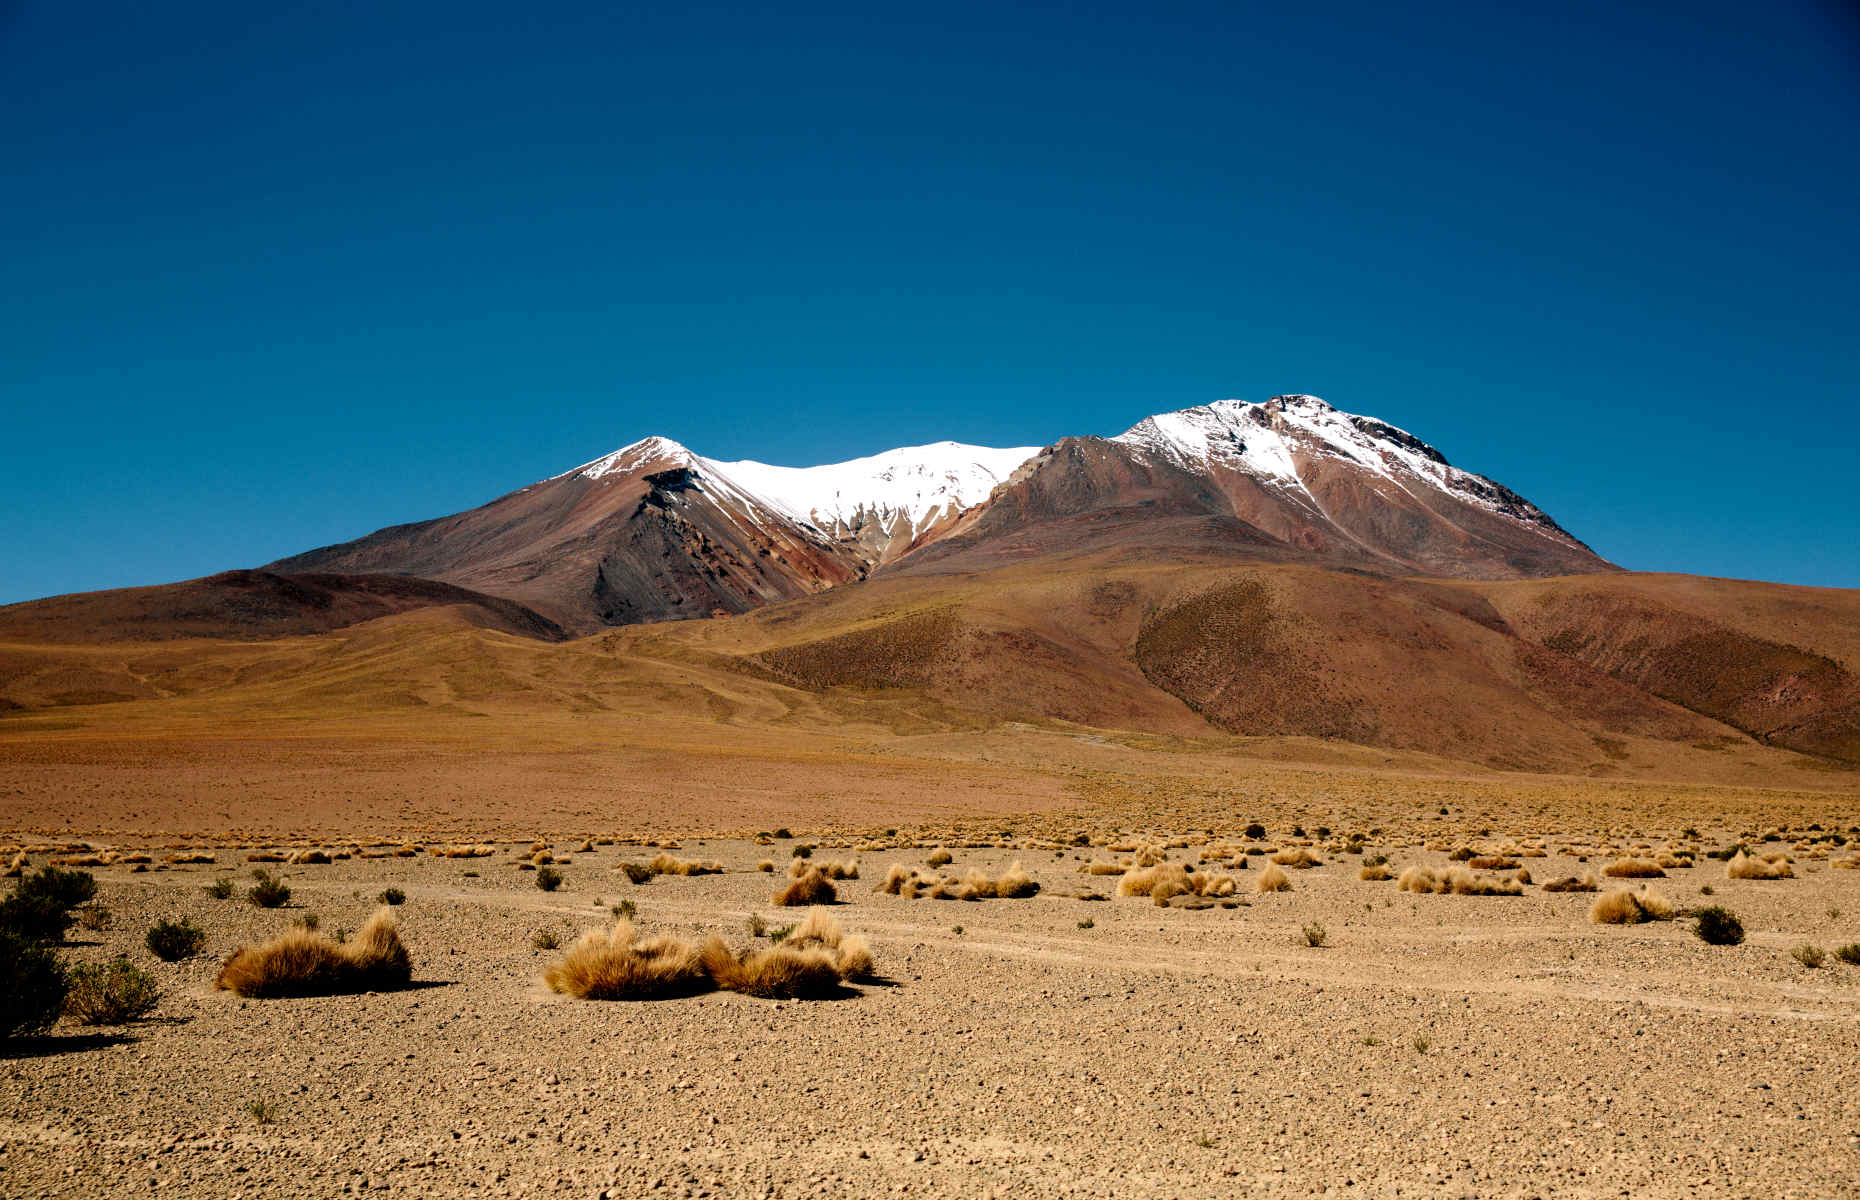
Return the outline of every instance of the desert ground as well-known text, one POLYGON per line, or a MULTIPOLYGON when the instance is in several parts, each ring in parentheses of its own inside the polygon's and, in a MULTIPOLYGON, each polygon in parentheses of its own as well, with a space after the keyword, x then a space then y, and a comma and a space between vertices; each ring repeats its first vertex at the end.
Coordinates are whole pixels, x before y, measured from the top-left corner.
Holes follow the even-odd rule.
MULTIPOLYGON (((1469 830, 1453 811, 1422 829, 1122 831, 1047 817, 786 837, 551 842, 560 889, 539 889, 532 841, 500 843, 478 858, 437 857, 434 845, 321 843, 331 863, 268 863, 292 888, 287 907, 260 909, 242 899, 255 856, 294 855, 293 838, 108 842, 121 861, 92 867, 110 927, 71 932, 73 962, 126 956, 158 977, 163 996, 151 1017, 116 1028, 59 1025, 0 1058, 0 1173, 10 1197, 155 1194, 684 1195, 1841 1195, 1860 1177, 1860 965, 1802 966, 1792 948, 1860 941, 1860 872, 1835 866, 1854 852, 1824 831, 1754 827, 1469 830), (623 901, 642 931, 749 945, 803 913, 769 904, 801 845, 819 862, 858 861, 831 913, 871 942, 875 967, 825 1000, 766 1000, 724 991, 643 1002, 581 1000, 550 992, 540 975, 581 929, 607 926, 623 901), (321 929, 356 929, 390 886, 413 967, 413 988, 351 996, 245 1000, 213 986, 220 959, 314 914, 321 929), (1740 840, 1792 858, 1792 878, 1742 881, 1705 856, 1649 882, 1680 908, 1717 902, 1735 911, 1749 932, 1740 946, 1705 945, 1681 918, 1622 927, 1590 923, 1591 894, 1548 894, 1537 884, 1596 871, 1635 849, 1712 848, 1740 840), (1535 882, 1514 896, 1416 894, 1358 876, 1364 860, 1445 868, 1460 847, 1512 852, 1535 882), (1017 860, 1042 888, 1025 899, 911 899, 877 890, 893 862, 921 868, 939 844, 954 857, 939 873, 999 875, 1017 860), (1235 893, 1204 909, 1116 894, 1120 877, 1082 870, 1147 854, 1234 878, 1235 893), (150 922, 181 916, 208 931, 202 955, 167 964, 142 945, 150 922), (723 865, 724 873, 632 881, 619 867, 661 854, 723 865), (1258 893, 1271 853, 1303 847, 1323 865, 1286 871, 1291 891, 1258 893), (184 842, 214 863, 167 864, 184 842), (239 883, 226 900, 206 891, 220 877, 239 883)), ((98 853, 99 840, 31 847, 34 864, 98 853)))

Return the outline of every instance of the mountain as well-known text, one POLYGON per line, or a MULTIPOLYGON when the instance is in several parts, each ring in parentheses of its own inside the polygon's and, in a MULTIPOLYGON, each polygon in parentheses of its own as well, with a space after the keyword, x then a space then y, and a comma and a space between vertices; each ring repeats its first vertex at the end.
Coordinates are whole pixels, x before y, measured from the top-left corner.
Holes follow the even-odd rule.
POLYGON ((1290 394, 1256 404, 1233 400, 1150 417, 1114 438, 1067 438, 1026 462, 990 501, 911 565, 913 569, 966 569, 1038 555, 1083 552, 1119 544, 1133 556, 1303 561, 1402 575, 1495 579, 1603 572, 1615 569, 1529 501, 1491 479, 1456 468, 1422 440, 1382 421, 1341 412, 1316 397, 1290 394))
POLYGON ((1427 443, 1384 422, 1343 413, 1313 396, 1282 396, 1256 405, 1234 400, 1150 417, 1115 438, 1069 437, 1050 447, 997 449, 942 442, 809 469, 703 458, 668 438, 650 437, 465 513, 389 529, 270 564, 271 571, 383 572, 437 579, 516 601, 575 632, 664 620, 736 614, 823 591, 886 570, 965 571, 1040 555, 1085 553, 1115 544, 1134 556, 1311 562, 1383 573, 1499 579, 1614 570, 1535 506, 1500 484, 1452 466, 1427 443))

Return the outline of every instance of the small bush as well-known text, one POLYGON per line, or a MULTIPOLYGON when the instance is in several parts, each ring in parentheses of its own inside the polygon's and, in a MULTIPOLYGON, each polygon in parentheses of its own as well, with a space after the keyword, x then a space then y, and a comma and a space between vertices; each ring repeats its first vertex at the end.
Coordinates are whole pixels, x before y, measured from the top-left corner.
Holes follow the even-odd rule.
POLYGON ((273 1124, 278 1120, 279 1112, 277 1105, 263 1099, 253 1099, 246 1104, 244 1111, 259 1125, 268 1125, 273 1124))
POLYGON ((122 957, 106 964, 79 966, 71 971, 71 985, 65 1004, 66 1012, 84 1025, 120 1025, 146 1015, 155 1008, 161 994, 155 978, 122 957))
POLYGON ((807 906, 831 903, 837 899, 837 892, 833 885, 819 871, 810 871, 800 878, 793 880, 772 897, 771 904, 781 907, 807 906))
POLYGON ((0 902, 0 933, 36 943, 60 943, 75 918, 75 914, 66 906, 51 896, 23 894, 17 891, 0 902))
POLYGON ((637 913, 637 906, 631 899, 624 899, 609 907, 610 914, 617 919, 631 921, 637 913))
POLYGON ((1839 961, 1847 965, 1860 966, 1860 943, 1851 943, 1836 948, 1833 952, 1834 957, 1839 961))
POLYGON ((555 929, 543 928, 533 932, 531 938, 531 944, 534 949, 541 951, 548 951, 558 949, 561 944, 561 937, 555 929))
POLYGON ((16 896, 44 897, 67 909, 73 909, 94 899, 96 892, 95 878, 87 872, 61 869, 55 866, 48 866, 22 878, 15 891, 16 896))
POLYGON ((233 896, 235 889, 234 881, 230 878, 222 877, 205 886, 205 890, 209 896, 217 900, 226 900, 233 896))
POLYGON ((950 864, 953 860, 953 856, 947 849, 937 848, 926 858, 926 864, 934 869, 950 864))
POLYGON ((1292 886, 1288 877, 1282 868, 1275 864, 1270 864, 1258 875, 1256 883, 1256 891, 1261 893, 1292 891, 1292 886))
POLYGON ((1082 930, 1088 930, 1094 928, 1095 922, 1093 918, 1087 917, 1077 922, 1077 927, 1082 930))
POLYGON ((619 869, 623 871, 632 884, 641 885, 649 883, 654 876, 653 870, 647 865, 628 861, 619 864, 619 869))
POLYGON ((1243 831, 1245 837, 1251 840, 1263 840, 1268 833, 1262 823, 1254 822, 1248 824, 1243 831))
POLYGON ((1695 914, 1696 922, 1693 932, 1701 940, 1711 945, 1726 946, 1739 944, 1744 940, 1745 932, 1740 920, 1728 909, 1715 905, 1701 909, 1695 914))
POLYGON ((391 906, 399 906, 405 902, 406 896, 403 890, 397 887, 390 887, 383 890, 379 895, 378 899, 380 903, 391 906))
POLYGON ((550 990, 582 999, 607 1001, 651 999, 706 991, 712 984, 695 947, 680 939, 662 936, 639 939, 632 925, 622 922, 605 931, 591 930, 583 934, 543 975, 550 990))
POLYGON ((767 921, 759 915, 751 913, 746 922, 746 928, 751 937, 759 938, 765 936, 768 930, 767 921))
POLYGON ((1311 922, 1303 926, 1302 933, 1307 945, 1313 948, 1321 948, 1325 946, 1327 941, 1327 931, 1321 923, 1311 922))
POLYGON ((291 896, 291 889, 280 880, 262 869, 255 869, 253 873, 256 882, 247 892, 248 899, 253 905, 264 908, 277 908, 288 902, 291 896))
POLYGON ((1790 952, 1792 957, 1803 966, 1810 969, 1817 969, 1823 966, 1826 960, 1826 953, 1819 947, 1810 943, 1803 943, 1794 947, 1790 952))
POLYGON ((97 932, 109 929, 113 924, 113 913, 108 907, 92 904, 78 909, 76 913, 77 924, 86 931, 97 932))
POLYGON ((538 888, 546 892, 552 892, 560 888, 564 880, 561 873, 548 866, 542 866, 537 869, 535 875, 535 883, 538 888))
POLYGON ((238 948, 220 970, 215 986, 245 997, 262 998, 323 995, 390 990, 407 985, 411 978, 411 959, 398 935, 398 926, 389 908, 378 909, 351 942, 339 943, 314 930, 295 926, 263 946, 238 948))
POLYGON ((843 935, 837 921, 824 910, 814 909, 780 944, 735 955, 717 936, 709 939, 700 951, 705 970, 719 987, 761 997, 778 998, 823 996, 837 992, 842 981, 870 974, 873 960, 864 937, 843 935))
POLYGON ((1671 920, 1676 915, 1673 906, 1663 895, 1651 889, 1644 889, 1638 893, 1624 888, 1614 889, 1600 895, 1590 908, 1591 922, 1599 924, 1635 924, 1659 920, 1671 920))
POLYGON ((163 961, 172 962, 192 957, 200 953, 205 944, 206 932, 187 919, 176 921, 162 920, 155 923, 146 933, 145 940, 148 949, 163 961))
POLYGON ((1744 880, 1773 880, 1793 877, 1793 870, 1784 855, 1753 856, 1741 850, 1726 863, 1726 878, 1744 880))
POLYGON ((70 980, 56 954, 31 940, 8 933, 0 933, 0 1040, 40 1032, 52 1024, 63 1009, 70 980))
POLYGON ((1665 876, 1665 871, 1658 863, 1650 859, 1629 858, 1615 861, 1603 868, 1603 875, 1613 878, 1659 878, 1665 876))

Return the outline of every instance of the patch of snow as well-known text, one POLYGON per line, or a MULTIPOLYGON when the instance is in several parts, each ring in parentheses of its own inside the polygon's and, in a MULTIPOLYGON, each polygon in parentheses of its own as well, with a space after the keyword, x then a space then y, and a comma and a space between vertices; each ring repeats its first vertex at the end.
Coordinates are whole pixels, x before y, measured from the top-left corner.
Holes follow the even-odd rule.
POLYGON ((699 459, 700 469, 708 477, 724 480, 794 520, 826 529, 848 529, 866 517, 876 517, 889 529, 900 517, 914 530, 980 502, 1015 469, 1039 452, 1039 447, 987 448, 946 441, 919 447, 905 447, 846 462, 803 468, 778 466, 749 460, 731 462, 699 459))

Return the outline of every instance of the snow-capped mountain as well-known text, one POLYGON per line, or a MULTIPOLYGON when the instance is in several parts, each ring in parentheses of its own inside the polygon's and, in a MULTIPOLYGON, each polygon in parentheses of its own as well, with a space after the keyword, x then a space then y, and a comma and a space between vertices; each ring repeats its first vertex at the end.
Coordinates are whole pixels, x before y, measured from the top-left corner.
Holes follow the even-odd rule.
POLYGON ((964 569, 965 556, 1025 558, 1115 545, 1125 555, 1306 559, 1387 572, 1497 578, 1611 569, 1528 501, 1484 477, 1457 469, 1418 438, 1374 419, 1344 414, 1312 396, 1283 396, 1259 404, 1231 401, 1150 416, 1116 438, 1067 438, 1050 447, 986 448, 945 441, 812 468, 708 459, 665 437, 645 438, 466 513, 391 529, 272 564, 276 570, 396 573, 436 579, 519 601, 570 630, 741 612, 863 578, 875 570, 964 569))

